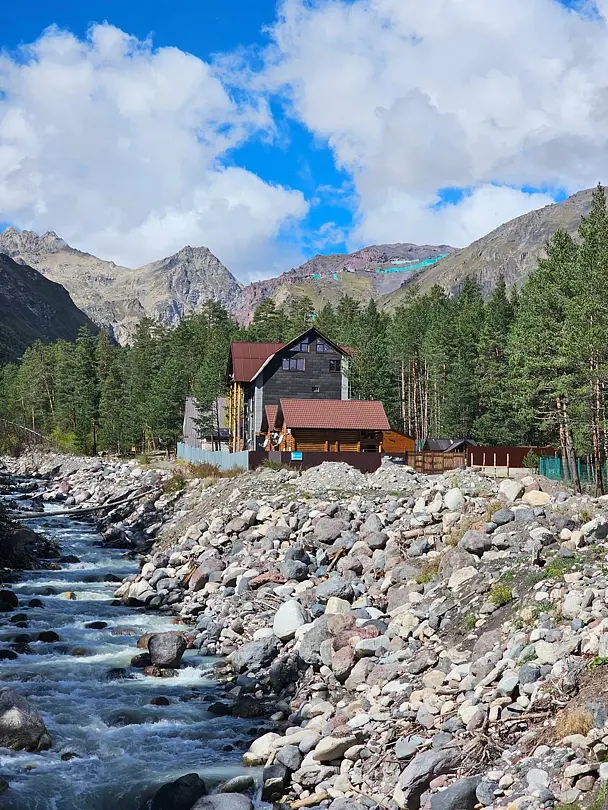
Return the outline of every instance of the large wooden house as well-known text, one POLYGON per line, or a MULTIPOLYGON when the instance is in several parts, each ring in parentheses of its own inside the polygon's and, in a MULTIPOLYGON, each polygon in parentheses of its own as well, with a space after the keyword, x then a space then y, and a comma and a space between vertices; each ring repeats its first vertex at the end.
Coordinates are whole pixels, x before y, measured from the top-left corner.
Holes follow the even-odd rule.
POLYGON ((264 435, 264 449, 272 451, 336 452, 382 452, 384 433, 390 431, 390 426, 381 402, 364 400, 327 400, 322 403, 310 400, 281 398, 277 406, 267 404, 261 430, 264 435))
POLYGON ((261 432, 266 406, 279 406, 281 399, 345 401, 349 399, 348 368, 348 351, 336 344, 313 327, 288 343, 269 343, 235 342, 231 345, 227 372, 229 391, 229 428, 232 450, 249 449, 263 449, 268 437, 261 432))

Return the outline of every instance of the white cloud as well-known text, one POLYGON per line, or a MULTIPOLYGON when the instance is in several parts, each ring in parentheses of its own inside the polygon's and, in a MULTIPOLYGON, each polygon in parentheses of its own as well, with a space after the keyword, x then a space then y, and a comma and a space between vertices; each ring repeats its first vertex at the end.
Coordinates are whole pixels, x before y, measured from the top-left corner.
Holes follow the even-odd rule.
POLYGON ((590 14, 577 13, 554 0, 314 0, 284 0, 261 82, 268 92, 281 92, 287 96, 291 113, 319 137, 327 139, 339 166, 353 174, 359 196, 359 218, 353 241, 409 240, 465 244, 508 218, 547 202, 546 195, 528 195, 508 187, 555 187, 572 191, 607 179, 608 145, 608 27, 599 12, 608 13, 608 0, 586 6, 590 14), (472 188, 474 193, 459 204, 438 210, 433 207, 438 190, 447 186, 472 188))
POLYGON ((174 48, 154 49, 150 42, 141 42, 109 25, 93 26, 86 41, 54 28, 16 55, 0 55, 0 218, 39 231, 52 228, 73 245, 133 267, 179 250, 185 243, 209 246, 233 271, 246 276, 284 263, 280 230, 305 215, 308 206, 301 193, 265 183, 256 174, 224 164, 226 153, 255 134, 273 132, 273 123, 264 99, 237 104, 208 63, 174 48))

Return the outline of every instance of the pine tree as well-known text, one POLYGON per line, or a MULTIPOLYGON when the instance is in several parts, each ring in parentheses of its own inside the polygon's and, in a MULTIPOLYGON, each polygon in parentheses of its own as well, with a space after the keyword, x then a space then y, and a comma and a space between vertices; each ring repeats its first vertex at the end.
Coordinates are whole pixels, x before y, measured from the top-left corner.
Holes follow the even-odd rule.
POLYGON ((506 349, 509 332, 514 318, 513 302, 508 296, 504 278, 501 276, 485 308, 483 325, 479 341, 479 355, 477 379, 480 413, 473 426, 473 436, 482 444, 513 444, 515 427, 511 415, 512 409, 511 390, 509 384, 509 370, 506 349))
POLYGON ((272 298, 266 298, 256 309, 252 322, 246 333, 246 339, 251 341, 260 342, 282 342, 286 340, 287 330, 287 320, 282 312, 278 310, 272 298))
POLYGON ((99 423, 99 445, 101 449, 121 454, 129 449, 129 437, 132 432, 129 423, 129 411, 127 399, 126 371, 125 366, 126 352, 118 350, 100 386, 99 423))
POLYGON ((294 297, 290 302, 288 309, 288 318, 287 335, 288 339, 292 339, 300 335, 308 330, 312 326, 315 310, 312 300, 307 295, 300 298, 294 297))

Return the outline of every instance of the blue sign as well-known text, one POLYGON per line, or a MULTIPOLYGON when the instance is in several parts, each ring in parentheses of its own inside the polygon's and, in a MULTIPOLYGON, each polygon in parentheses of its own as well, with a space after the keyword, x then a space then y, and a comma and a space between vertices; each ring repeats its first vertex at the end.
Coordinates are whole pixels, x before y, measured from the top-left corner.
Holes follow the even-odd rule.
POLYGON ((297 452, 293 451, 295 452, 291 452, 291 460, 294 461, 302 461, 303 459, 303 453, 301 452, 297 452))

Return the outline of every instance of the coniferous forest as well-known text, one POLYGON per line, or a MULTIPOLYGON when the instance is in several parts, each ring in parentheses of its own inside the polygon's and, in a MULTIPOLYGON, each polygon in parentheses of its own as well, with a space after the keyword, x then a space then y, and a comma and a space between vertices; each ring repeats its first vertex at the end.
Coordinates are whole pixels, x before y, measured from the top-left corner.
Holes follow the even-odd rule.
POLYGON ((337 343, 352 348, 350 375, 353 398, 381 399, 394 427, 419 439, 429 436, 471 437, 484 444, 550 444, 561 449, 564 461, 572 466, 576 456, 590 456, 599 470, 608 453, 608 222, 604 189, 597 187, 589 216, 582 223, 577 241, 562 231, 554 234, 536 270, 520 290, 508 289, 502 279, 486 301, 472 278, 463 280, 457 295, 449 296, 438 287, 421 296, 412 284, 407 302, 392 313, 380 311, 373 300, 365 307, 347 297, 315 314, 309 298, 296 299, 283 311, 269 298, 258 307, 250 327, 240 328, 220 305, 208 302, 201 313, 184 319, 172 332, 145 318, 138 327, 131 347, 118 347, 106 331, 94 336, 83 329, 76 342, 35 343, 27 349, 20 363, 0 366, 0 416, 55 438, 64 446, 79 452, 123 452, 133 447, 169 448, 179 439, 186 395, 196 396, 204 421, 213 424, 215 397, 224 393, 227 354, 231 340, 284 341, 296 336, 313 323, 337 343))

